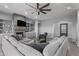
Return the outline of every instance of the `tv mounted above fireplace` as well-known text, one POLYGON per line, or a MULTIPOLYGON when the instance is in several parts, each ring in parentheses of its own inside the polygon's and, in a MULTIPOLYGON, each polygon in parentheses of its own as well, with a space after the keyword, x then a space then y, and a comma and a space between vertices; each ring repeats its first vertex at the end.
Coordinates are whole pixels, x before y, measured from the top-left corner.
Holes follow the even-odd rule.
POLYGON ((17 20, 17 26, 24 27, 26 27, 26 22, 21 20, 17 20))

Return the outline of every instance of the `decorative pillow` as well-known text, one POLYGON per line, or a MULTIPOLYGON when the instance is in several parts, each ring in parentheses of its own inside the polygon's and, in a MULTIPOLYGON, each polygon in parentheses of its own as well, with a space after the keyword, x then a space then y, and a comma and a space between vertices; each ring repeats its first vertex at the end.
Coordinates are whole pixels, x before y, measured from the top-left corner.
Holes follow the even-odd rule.
POLYGON ((22 37, 17 36, 13 35, 10 36, 14 37, 17 41, 22 40, 22 37))
POLYGON ((60 45, 61 45, 64 39, 60 38, 57 39, 59 40, 55 41, 60 45))
POLYGON ((65 36, 60 36, 62 37, 58 38, 57 43, 58 41, 60 46, 65 39, 65 36))
POLYGON ((10 36, 8 39, 12 44, 12 45, 17 46, 17 44, 20 42, 18 41, 14 38, 10 36))

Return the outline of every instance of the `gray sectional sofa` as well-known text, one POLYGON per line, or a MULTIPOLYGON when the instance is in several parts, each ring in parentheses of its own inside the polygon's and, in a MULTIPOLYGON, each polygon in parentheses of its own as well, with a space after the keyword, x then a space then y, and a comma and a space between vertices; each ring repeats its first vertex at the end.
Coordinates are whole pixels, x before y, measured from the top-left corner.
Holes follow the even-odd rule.
MULTIPOLYGON (((1 43, 2 41, 0 49, 1 47, 2 50, 2 55, 7 56, 66 56, 67 55, 68 47, 69 47, 68 42, 68 38, 66 37, 67 38, 62 37, 58 39, 57 40, 52 42, 48 44, 45 44, 42 52, 41 52, 33 47, 29 45, 22 43, 18 41, 14 38, 10 36, 2 36, 1 40, 2 38, 1 43)), ((39 45, 38 46, 39 48, 39 45)), ((0 51, 0 53, 1 53, 1 52, 0 51)))

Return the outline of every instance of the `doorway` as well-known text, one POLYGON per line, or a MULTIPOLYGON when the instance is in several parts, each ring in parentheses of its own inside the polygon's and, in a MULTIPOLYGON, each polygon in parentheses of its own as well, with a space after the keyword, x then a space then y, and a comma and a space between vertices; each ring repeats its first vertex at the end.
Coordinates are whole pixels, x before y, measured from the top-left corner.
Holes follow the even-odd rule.
POLYGON ((64 23, 60 24, 60 36, 64 36, 62 35, 67 36, 68 36, 68 23, 64 23))

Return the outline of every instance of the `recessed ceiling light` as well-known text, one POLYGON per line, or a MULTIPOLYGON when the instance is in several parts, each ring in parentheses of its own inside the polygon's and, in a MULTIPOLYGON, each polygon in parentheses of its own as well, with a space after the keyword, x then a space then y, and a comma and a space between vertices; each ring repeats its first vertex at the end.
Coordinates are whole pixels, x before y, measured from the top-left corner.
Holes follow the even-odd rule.
POLYGON ((8 5, 4 5, 5 8, 8 8, 8 5))
POLYGON ((70 10, 72 8, 69 6, 68 5, 67 10, 70 10))
POLYGON ((25 12, 25 16, 26 15, 29 13, 25 12))

